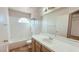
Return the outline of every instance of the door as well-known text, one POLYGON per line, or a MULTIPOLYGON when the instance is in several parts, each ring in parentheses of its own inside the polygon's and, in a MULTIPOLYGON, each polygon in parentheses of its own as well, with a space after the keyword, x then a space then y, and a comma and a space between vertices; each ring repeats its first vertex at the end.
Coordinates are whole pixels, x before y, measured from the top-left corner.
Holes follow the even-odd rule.
POLYGON ((41 44, 39 44, 36 40, 36 44, 35 42, 36 46, 35 45, 36 50, 35 48, 36 52, 41 52, 41 44))

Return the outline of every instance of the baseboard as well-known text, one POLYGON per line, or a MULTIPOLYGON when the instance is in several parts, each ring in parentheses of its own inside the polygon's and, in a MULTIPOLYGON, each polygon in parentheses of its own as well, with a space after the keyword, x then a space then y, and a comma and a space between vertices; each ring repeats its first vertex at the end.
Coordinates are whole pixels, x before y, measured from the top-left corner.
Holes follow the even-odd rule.
POLYGON ((79 40, 79 36, 77 36, 71 35, 70 38, 74 39, 79 40))

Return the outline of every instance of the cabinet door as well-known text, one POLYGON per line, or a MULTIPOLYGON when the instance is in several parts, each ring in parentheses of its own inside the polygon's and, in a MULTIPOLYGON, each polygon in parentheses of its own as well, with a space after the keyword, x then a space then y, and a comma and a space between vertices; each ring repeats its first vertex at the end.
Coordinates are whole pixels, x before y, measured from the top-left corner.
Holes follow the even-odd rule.
POLYGON ((43 46, 38 42, 36 40, 32 39, 32 52, 52 52, 50 50, 43 46))
POLYGON ((42 47, 42 52, 52 52, 50 50, 43 46, 42 47))
POLYGON ((36 46, 35 47, 36 49, 35 48, 36 51, 37 52, 41 52, 41 46, 36 40, 36 44, 35 42, 36 46))
POLYGON ((35 41, 32 37, 32 52, 35 52, 35 41))

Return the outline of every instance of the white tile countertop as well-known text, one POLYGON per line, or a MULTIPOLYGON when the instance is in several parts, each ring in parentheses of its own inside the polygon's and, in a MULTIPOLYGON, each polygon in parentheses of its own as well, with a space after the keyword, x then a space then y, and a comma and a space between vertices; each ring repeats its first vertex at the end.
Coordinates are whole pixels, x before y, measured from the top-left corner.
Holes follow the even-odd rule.
POLYGON ((79 41, 71 39, 57 35, 55 36, 56 35, 43 34, 39 34, 37 35, 33 35, 32 38, 33 38, 40 43, 52 51, 59 52, 79 52, 79 41), (52 39, 51 41, 49 38, 50 36, 52 39))

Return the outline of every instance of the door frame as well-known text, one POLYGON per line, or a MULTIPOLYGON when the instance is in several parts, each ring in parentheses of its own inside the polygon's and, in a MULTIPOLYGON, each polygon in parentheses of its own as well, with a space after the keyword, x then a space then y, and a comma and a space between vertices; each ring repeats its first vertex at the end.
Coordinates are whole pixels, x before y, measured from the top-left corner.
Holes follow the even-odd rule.
POLYGON ((76 11, 69 14, 69 16, 68 27, 67 34, 67 38, 71 38, 72 35, 71 34, 72 22, 72 15, 77 13, 78 11, 79 13, 79 10, 76 11))

